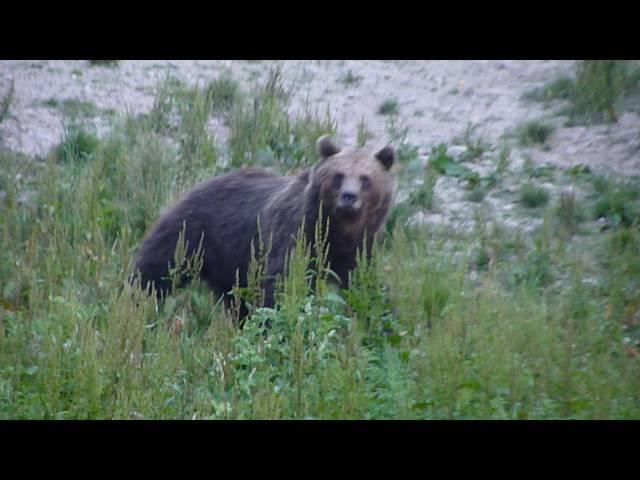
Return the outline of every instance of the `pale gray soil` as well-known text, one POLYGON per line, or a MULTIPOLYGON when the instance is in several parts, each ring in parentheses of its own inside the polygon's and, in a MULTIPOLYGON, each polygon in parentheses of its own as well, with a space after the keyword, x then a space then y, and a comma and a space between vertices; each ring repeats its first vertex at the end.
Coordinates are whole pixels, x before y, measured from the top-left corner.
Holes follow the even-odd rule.
MULTIPOLYGON (((358 123, 363 117, 368 129, 380 143, 386 141, 386 117, 376 114, 378 106, 386 99, 395 98, 399 102, 401 123, 409 129, 408 142, 426 147, 439 142, 447 142, 463 132, 468 122, 478 126, 476 133, 493 144, 503 134, 524 121, 550 115, 541 105, 520 100, 523 92, 559 75, 571 75, 574 67, 574 61, 478 61, 355 61, 282 61, 284 77, 296 85, 292 106, 293 111, 301 109, 307 97, 322 113, 328 104, 346 144, 355 142, 358 123), (357 84, 346 85, 339 80, 349 71, 362 79, 357 84)), ((0 126, 6 146, 31 154, 42 154, 59 141, 63 131, 61 110, 43 104, 50 99, 74 99, 91 101, 99 108, 138 113, 148 111, 152 106, 154 87, 169 71, 191 84, 205 84, 227 68, 247 87, 264 79, 264 75, 273 62, 221 61, 121 61, 116 68, 92 67, 85 61, 6 61, 0 61, 0 94, 6 93, 11 80, 15 80, 15 99, 11 109, 11 117, 0 126)), ((532 158, 538 162, 550 162, 565 166, 581 163, 594 167, 629 173, 640 172, 640 119, 634 113, 624 113, 616 125, 560 128, 550 143, 550 151, 535 151, 532 158)), ((108 119, 96 120, 99 128, 106 128, 108 119)), ((220 134, 224 137, 223 127, 219 126, 220 134)))

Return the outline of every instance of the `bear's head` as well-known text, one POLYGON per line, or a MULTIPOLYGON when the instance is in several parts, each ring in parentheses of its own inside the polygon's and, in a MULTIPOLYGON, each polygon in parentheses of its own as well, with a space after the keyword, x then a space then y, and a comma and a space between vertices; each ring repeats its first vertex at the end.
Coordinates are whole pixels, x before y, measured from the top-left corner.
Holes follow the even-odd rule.
POLYGON ((394 187, 393 175, 390 171, 395 159, 395 152, 391 146, 386 146, 374 154, 360 149, 339 149, 327 134, 317 141, 317 147, 320 160, 314 168, 311 181, 319 194, 319 199, 322 203, 324 213, 346 227, 359 225, 362 229, 377 230, 387 214, 391 203, 394 187))

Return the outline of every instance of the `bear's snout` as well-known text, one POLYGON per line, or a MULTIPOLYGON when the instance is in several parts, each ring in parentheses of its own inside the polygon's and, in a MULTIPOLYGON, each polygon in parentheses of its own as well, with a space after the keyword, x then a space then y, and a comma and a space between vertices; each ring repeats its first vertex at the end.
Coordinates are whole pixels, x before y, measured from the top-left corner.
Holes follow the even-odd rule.
POLYGON ((352 207, 354 203, 355 203, 357 199, 357 195, 355 192, 349 191, 345 191, 341 193, 340 198, 338 203, 338 207, 341 208, 348 207, 352 207))
POLYGON ((336 213, 343 217, 357 217, 361 207, 362 203, 357 192, 353 190, 343 190, 338 197, 336 204, 336 213))

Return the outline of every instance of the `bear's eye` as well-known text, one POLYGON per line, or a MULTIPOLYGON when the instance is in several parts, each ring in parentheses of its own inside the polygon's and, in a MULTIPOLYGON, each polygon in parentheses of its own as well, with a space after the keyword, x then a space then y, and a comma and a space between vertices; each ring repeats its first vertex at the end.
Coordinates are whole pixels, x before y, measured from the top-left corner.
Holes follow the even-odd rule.
POLYGON ((365 190, 369 188, 371 184, 370 178, 368 176, 364 175, 363 174, 360 178, 362 189, 365 190))
POLYGON ((344 175, 341 173, 336 173, 333 177, 332 182, 332 186, 335 188, 339 188, 341 185, 344 178, 344 175))

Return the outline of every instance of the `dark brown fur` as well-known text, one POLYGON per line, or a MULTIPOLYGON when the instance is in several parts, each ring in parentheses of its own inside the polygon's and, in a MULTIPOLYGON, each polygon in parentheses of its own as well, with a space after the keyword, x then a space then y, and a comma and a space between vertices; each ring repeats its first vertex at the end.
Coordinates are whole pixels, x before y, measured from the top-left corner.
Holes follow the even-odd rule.
POLYGON ((389 170, 395 158, 390 146, 373 155, 357 150, 341 151, 325 136, 318 140, 320 162, 296 176, 281 176, 259 169, 240 169, 200 184, 179 203, 159 220, 143 241, 135 261, 135 269, 140 272, 142 286, 147 289, 153 283, 159 296, 165 295, 171 286, 168 276, 168 264, 172 264, 179 234, 185 222, 185 240, 188 246, 186 255, 192 255, 203 235, 204 258, 201 275, 217 293, 225 294, 232 290, 238 273, 240 286, 246 286, 252 243, 258 245, 258 217, 263 241, 269 253, 264 287, 266 306, 274 306, 274 277, 284 273, 286 254, 293 248, 298 230, 303 221, 306 241, 314 242, 316 224, 322 202, 323 219, 321 225, 328 226, 328 261, 332 270, 339 276, 343 287, 348 287, 348 273, 355 267, 357 251, 365 239, 369 251, 376 233, 385 221, 391 203, 393 180, 389 170), (345 198, 351 205, 341 205, 345 198), (342 176, 340 183, 336 176, 342 176))

